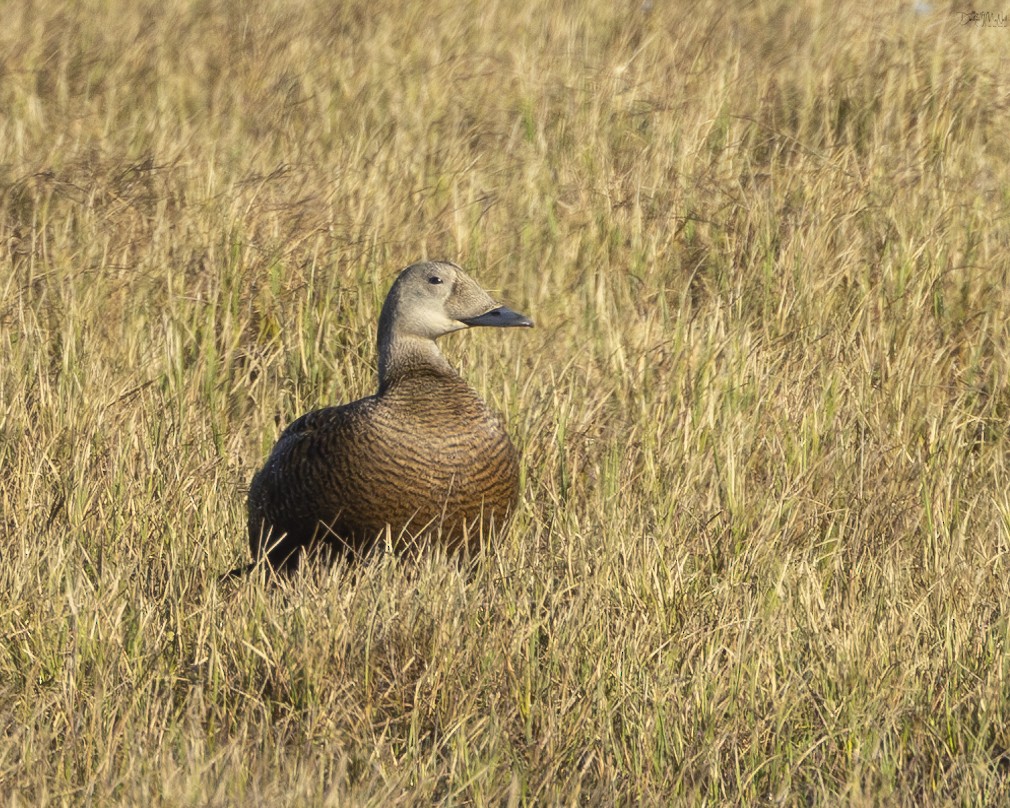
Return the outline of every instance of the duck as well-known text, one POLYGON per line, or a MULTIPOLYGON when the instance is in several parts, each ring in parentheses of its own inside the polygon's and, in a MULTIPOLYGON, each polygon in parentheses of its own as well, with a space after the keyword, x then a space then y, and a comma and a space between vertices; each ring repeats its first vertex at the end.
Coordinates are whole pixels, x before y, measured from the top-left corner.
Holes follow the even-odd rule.
POLYGON ((310 554, 324 552, 328 558, 362 558, 380 545, 408 555, 436 544, 448 553, 473 555, 510 521, 519 497, 519 456, 502 420, 448 362, 435 341, 448 334, 475 327, 534 327, 532 319, 499 303, 459 266, 449 261, 420 261, 400 270, 385 299, 378 322, 378 388, 375 394, 346 404, 318 409, 296 419, 283 431, 261 469, 253 476, 248 493, 248 532, 252 561, 249 570, 265 562, 271 570, 291 572, 310 554))

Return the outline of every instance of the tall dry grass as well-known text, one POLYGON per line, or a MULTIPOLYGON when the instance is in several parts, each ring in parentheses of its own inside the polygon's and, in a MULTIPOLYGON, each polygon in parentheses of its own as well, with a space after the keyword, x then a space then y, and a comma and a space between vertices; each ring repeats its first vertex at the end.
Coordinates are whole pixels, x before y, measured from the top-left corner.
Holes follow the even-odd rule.
POLYGON ((0 790, 9 805, 105 805, 992 804, 1008 801, 1008 417, 1010 413, 1007 30, 967 26, 944 6, 917 15, 908 3, 608 3, 426 3, 152 2, 35 0, 5 6, 0 79, 0 533, 0 790), (386 557, 359 569, 313 570, 283 585, 218 586, 216 576, 245 557, 244 487, 282 426, 302 411, 372 391, 376 312, 397 268, 422 256, 453 258, 539 323, 532 334, 473 333, 443 340, 453 362, 506 417, 523 453, 523 503, 512 529, 469 575, 435 557, 408 568, 386 557))

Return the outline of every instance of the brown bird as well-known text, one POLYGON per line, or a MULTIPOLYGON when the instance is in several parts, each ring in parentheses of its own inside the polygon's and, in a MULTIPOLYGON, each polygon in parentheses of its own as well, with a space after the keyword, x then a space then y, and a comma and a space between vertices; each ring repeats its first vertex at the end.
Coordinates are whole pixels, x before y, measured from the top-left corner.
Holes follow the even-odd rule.
POLYGON ((533 326, 531 319, 499 304, 458 266, 448 262, 422 262, 402 270, 390 290, 381 311, 378 330, 379 387, 376 394, 345 405, 315 410, 295 420, 282 434, 263 467, 252 479, 248 501, 248 529, 254 565, 263 558, 275 569, 294 570, 303 552, 319 548, 354 557, 368 552, 388 531, 397 551, 411 551, 433 540, 451 551, 475 552, 482 538, 505 525, 517 501, 519 485, 518 456, 500 417, 489 409, 474 390, 451 367, 434 341, 442 335, 473 326, 533 326))

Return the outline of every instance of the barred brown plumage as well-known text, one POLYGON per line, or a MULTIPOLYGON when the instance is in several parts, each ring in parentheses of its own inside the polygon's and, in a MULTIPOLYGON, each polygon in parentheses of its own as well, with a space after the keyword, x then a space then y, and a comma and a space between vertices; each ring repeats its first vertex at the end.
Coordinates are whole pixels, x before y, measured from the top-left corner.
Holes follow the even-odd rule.
POLYGON ((501 420, 451 367, 434 342, 441 335, 472 326, 533 326, 531 319, 499 305, 459 267, 449 262, 422 262, 401 270, 388 295, 381 312, 378 332, 379 386, 377 394, 351 403, 310 412, 294 421, 282 434, 261 470, 253 477, 248 500, 248 527, 253 566, 263 558, 275 569, 294 569, 305 551, 322 546, 340 555, 358 556, 369 551, 388 529, 397 550, 403 552, 436 540, 450 551, 476 551, 480 540, 506 525, 519 494, 518 455, 501 420))

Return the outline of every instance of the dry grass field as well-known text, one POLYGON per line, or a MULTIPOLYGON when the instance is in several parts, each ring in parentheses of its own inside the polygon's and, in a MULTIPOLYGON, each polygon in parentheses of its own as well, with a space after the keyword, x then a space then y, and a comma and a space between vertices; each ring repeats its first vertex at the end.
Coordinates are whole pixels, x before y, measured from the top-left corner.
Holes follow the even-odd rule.
POLYGON ((522 2, 202 0, 11 0, 0 32, 0 797, 6 805, 754 805, 984 805, 1010 802, 1010 29, 963 24, 957 8, 894 2, 522 2), (538 323, 532 332, 478 330, 441 341, 448 358, 506 418, 524 457, 522 503, 511 529, 468 570, 435 555, 409 566, 385 555, 357 569, 316 567, 275 585, 258 576, 223 586, 217 576, 246 558, 245 490, 283 425, 306 410, 373 392, 377 311, 397 269, 421 257, 449 257, 538 323))

